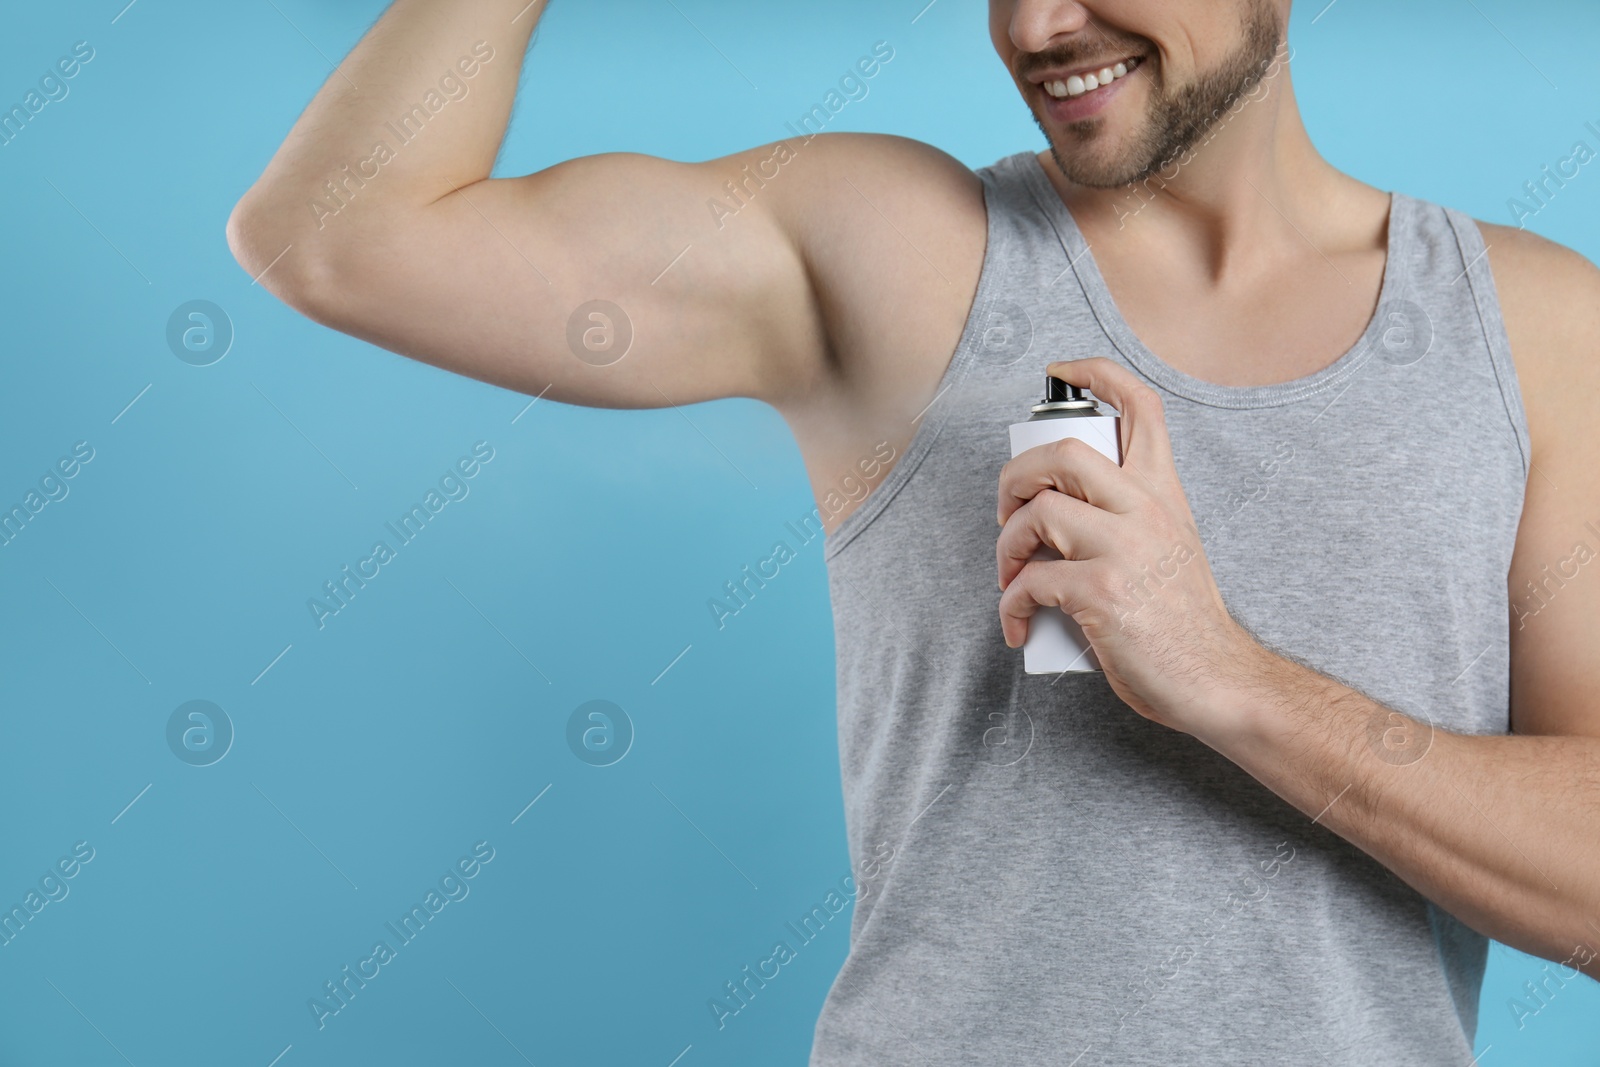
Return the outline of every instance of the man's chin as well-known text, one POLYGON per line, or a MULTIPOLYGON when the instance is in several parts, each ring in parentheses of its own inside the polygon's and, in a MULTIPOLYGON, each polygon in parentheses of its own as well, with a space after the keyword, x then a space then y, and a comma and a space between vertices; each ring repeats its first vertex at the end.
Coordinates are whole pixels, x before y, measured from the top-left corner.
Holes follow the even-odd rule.
POLYGON ((1144 139, 1130 132, 1112 133, 1103 120, 1092 120, 1069 127, 1066 133, 1051 130, 1035 111, 1036 123, 1048 142, 1056 166, 1069 182, 1082 187, 1102 189, 1116 189, 1142 181, 1160 169, 1158 164, 1149 159, 1149 146, 1144 139))
POLYGON ((1079 148, 1075 151, 1052 145, 1052 155, 1058 168, 1069 182, 1077 186, 1098 189, 1119 189, 1138 182, 1155 173, 1158 168, 1152 164, 1130 165, 1126 158, 1114 158, 1104 145, 1098 144, 1091 150, 1079 148))

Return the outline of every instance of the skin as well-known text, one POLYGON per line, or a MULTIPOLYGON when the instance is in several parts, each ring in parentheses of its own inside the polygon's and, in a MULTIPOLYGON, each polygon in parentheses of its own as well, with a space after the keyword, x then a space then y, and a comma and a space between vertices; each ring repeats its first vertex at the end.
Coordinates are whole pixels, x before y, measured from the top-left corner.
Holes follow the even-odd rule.
MULTIPOLYGON (((574 159, 523 177, 489 179, 517 86, 518 62, 544 5, 523 0, 398 0, 323 87, 228 222, 228 241, 245 270, 313 320, 439 367, 560 402, 619 408, 660 407, 740 395, 773 404, 793 430, 819 501, 883 441, 902 456, 960 338, 976 287, 986 240, 981 184, 967 168, 933 147, 893 136, 828 134, 790 143, 794 154, 720 226, 706 207, 745 166, 771 176, 774 145, 691 165, 624 153, 574 159), (471 94, 449 104, 333 216, 316 219, 306 205, 479 40, 496 51, 470 79, 471 94), (573 310, 599 295, 623 308, 635 335, 626 356, 606 367, 576 357, 566 338, 573 310)), ((1231 618, 1207 564, 1172 457, 1159 395, 1117 364, 1093 358, 1051 366, 1122 412, 1123 467, 1071 442, 1032 449, 1003 467, 997 494, 999 619, 1008 644, 1018 647, 1038 606, 1062 606, 1084 627, 1115 691, 1135 712, 1200 739, 1480 932, 1600 977, 1600 709, 1600 580, 1579 574, 1535 617, 1511 620, 1512 735, 1473 737, 1432 730, 1264 647, 1231 618), (1170 559, 1183 553, 1151 602, 1130 614, 1116 593, 1145 566, 1170 559), (1367 744, 1374 716, 1426 749, 1412 762, 1386 762, 1367 744), (1065 559, 1028 562, 1041 543, 1065 559)), ((991 0, 989 28, 997 53, 1052 145, 1039 162, 1079 225, 1126 321, 1153 352, 1190 376, 1233 386, 1303 378, 1349 350, 1373 315, 1384 266, 1389 195, 1337 172, 1318 155, 1300 121, 1287 63, 1252 87, 1247 107, 1196 140, 1180 120, 1260 54, 1252 27, 1287 25, 1288 1, 991 0), (1084 122, 1055 122, 1030 73, 1144 56, 1103 112, 1084 122), (1130 201, 1127 182, 1159 168, 1175 145, 1192 150, 1155 197, 1130 201)), ((1585 521, 1600 519, 1600 434, 1592 415, 1600 395, 1600 271, 1574 252, 1525 232, 1481 223, 1524 400, 1534 460, 1508 583, 1513 595, 1571 552, 1585 521)))

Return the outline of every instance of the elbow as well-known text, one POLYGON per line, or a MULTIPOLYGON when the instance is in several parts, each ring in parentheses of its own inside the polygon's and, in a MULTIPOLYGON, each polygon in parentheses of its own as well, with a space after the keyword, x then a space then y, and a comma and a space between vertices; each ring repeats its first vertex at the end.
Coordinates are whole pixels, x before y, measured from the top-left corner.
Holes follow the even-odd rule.
POLYGON ((263 274, 270 264, 273 253, 266 252, 274 233, 282 233, 281 214, 263 203, 263 198, 254 190, 250 190, 236 203, 229 216, 226 225, 226 239, 231 253, 242 269, 254 279, 263 274))
POLYGON ((326 291, 327 269, 315 231, 307 227, 290 206, 253 188, 237 202, 227 220, 225 233, 229 249, 238 264, 258 284, 292 307, 309 314, 317 293, 326 291))

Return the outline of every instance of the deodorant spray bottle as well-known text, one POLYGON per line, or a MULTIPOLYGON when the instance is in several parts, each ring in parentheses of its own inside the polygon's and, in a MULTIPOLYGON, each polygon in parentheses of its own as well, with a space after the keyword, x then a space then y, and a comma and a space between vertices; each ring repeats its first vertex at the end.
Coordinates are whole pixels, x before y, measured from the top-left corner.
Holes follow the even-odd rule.
MULTIPOLYGON (((1084 395, 1081 389, 1053 376, 1046 376, 1045 400, 1032 406, 1029 420, 1009 426, 1012 457, 1034 447, 1070 437, 1081 439, 1120 465, 1121 461, 1119 417, 1100 413, 1097 401, 1084 395)), ((1025 673, 1034 674, 1099 671, 1101 666, 1082 630, 1066 613, 1055 607, 1040 607, 1029 621, 1029 631, 1023 647, 1025 673)), ((1062 559, 1061 553, 1043 545, 1030 558, 1034 560, 1062 559)))

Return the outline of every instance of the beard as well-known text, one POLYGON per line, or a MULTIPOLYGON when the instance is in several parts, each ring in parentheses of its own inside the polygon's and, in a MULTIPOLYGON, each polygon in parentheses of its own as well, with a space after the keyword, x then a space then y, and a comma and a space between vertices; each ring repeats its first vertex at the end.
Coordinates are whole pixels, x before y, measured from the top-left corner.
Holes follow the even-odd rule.
MULTIPOLYGON (((1241 43, 1221 64, 1192 83, 1169 92, 1151 79, 1152 88, 1144 121, 1127 146, 1110 159, 1100 159, 1092 152, 1064 153, 1036 111, 1031 112, 1050 145, 1051 154, 1062 173, 1074 184, 1097 188, 1114 188, 1140 182, 1164 169, 1189 150, 1245 94, 1259 84, 1283 40, 1283 24, 1271 0, 1248 0, 1243 16, 1241 43)), ((1105 128, 1105 119, 1097 116, 1068 125, 1086 148, 1100 140, 1105 128)), ((1070 63, 1072 57, 1043 53, 1037 63, 1070 63)), ((1139 70, 1150 65, 1148 58, 1139 70)))

